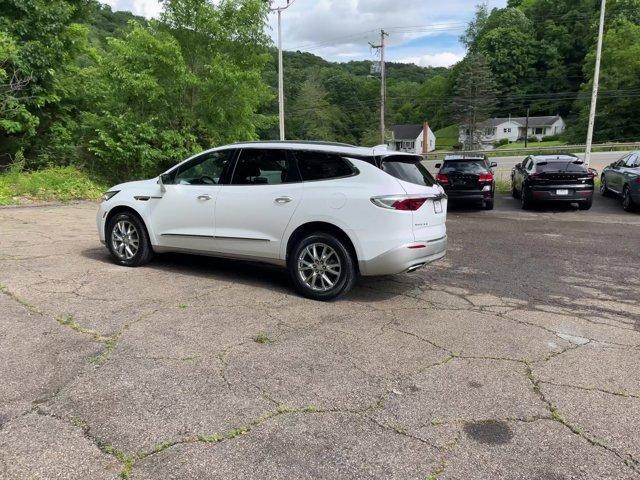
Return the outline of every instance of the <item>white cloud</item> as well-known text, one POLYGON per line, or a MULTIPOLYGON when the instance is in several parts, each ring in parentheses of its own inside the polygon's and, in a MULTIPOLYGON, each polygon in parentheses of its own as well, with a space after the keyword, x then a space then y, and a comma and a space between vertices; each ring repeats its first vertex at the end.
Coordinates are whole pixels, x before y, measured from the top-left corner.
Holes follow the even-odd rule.
POLYGON ((403 63, 411 63, 425 67, 449 67, 461 61, 464 57, 464 53, 444 52, 432 54, 427 54, 417 57, 413 57, 401 58, 395 61, 403 63))
POLYGON ((114 11, 125 10, 130 11, 135 14, 149 18, 153 18, 158 17, 162 9, 161 4, 159 0, 101 0, 112 8, 114 11))
MULTIPOLYGON (((456 63, 460 58, 459 45, 452 45, 465 28, 467 22, 473 17, 476 5, 480 0, 293 0, 293 4, 283 13, 283 41, 285 49, 308 51, 333 61, 344 61, 350 59, 372 59, 373 55, 367 42, 379 42, 379 33, 381 28, 388 30, 389 58, 396 61, 410 62, 422 65, 444 66, 456 63), (407 43, 423 37, 434 39, 424 45, 407 43), (443 34, 448 34, 448 43, 444 41, 443 34)), ((115 10, 128 10, 148 18, 157 17, 162 10, 160 0, 103 0, 115 10)), ((269 18, 270 35, 276 40, 277 15, 271 14, 269 18)), ((488 0, 489 7, 503 7, 507 0, 488 0)), ((273 0, 272 6, 284 5, 287 0, 273 0)))

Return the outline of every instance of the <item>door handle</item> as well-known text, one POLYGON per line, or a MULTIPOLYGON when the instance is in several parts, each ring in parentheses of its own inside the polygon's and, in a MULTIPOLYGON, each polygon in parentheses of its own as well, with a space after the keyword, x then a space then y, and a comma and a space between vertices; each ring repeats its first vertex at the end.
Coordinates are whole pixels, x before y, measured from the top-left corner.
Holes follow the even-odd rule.
POLYGON ((207 194, 202 194, 204 195, 200 195, 196 198, 199 200, 206 201, 208 201, 212 199, 212 196, 207 194))
POLYGON ((279 197, 275 199, 275 202, 279 204, 284 204, 289 203, 293 200, 291 197, 287 196, 282 196, 284 197, 279 197))

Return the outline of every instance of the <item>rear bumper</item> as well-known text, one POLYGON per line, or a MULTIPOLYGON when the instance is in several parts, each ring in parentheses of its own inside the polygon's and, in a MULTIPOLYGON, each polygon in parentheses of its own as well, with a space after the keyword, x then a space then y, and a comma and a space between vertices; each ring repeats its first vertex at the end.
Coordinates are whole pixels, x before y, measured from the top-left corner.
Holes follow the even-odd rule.
POLYGON ((445 192, 450 200, 482 200, 489 199, 493 197, 494 193, 493 189, 489 190, 478 190, 480 189, 466 190, 446 189, 445 192))
POLYGON ((392 275, 415 270, 421 267, 437 260, 445 256, 447 247, 447 236, 434 240, 426 242, 415 242, 398 247, 388 251, 372 259, 359 262, 360 272, 364 276, 392 275), (410 248, 410 247, 423 246, 420 248, 410 248))
POLYGON ((559 195, 556 193, 557 189, 551 189, 547 190, 531 190, 531 199, 538 201, 546 201, 571 202, 588 201, 592 199, 594 191, 592 190, 569 190, 569 195, 559 195))

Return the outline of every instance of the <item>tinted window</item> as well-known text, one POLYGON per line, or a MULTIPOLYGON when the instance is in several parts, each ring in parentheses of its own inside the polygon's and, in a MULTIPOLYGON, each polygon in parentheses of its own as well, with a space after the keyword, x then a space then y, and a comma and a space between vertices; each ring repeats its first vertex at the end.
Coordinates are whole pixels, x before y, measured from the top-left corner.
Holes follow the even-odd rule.
POLYGON ((388 157, 382 160, 382 170, 396 178, 411 183, 426 186, 432 186, 436 184, 434 179, 421 162, 419 157, 409 157, 399 156, 397 157, 388 157))
POLYGON ((299 181, 299 175, 289 159, 285 150, 267 149, 244 149, 241 153, 240 157, 236 165, 232 181, 232 185, 274 185, 299 181))
POLYGON ((586 172, 586 169, 583 164, 577 164, 572 161, 563 161, 559 162, 551 162, 544 164, 536 164, 536 170, 541 173, 546 172, 586 172))
POLYGON ((627 160, 625 164, 626 166, 632 168, 638 165, 638 158, 639 158, 637 154, 632 154, 627 160))
POLYGON ((298 166, 303 181, 323 180, 350 176, 355 173, 354 168, 343 158, 337 155, 324 153, 322 152, 300 151, 294 153, 298 162, 298 166))
POLYGON ((233 158, 234 150, 221 151, 206 153, 180 166, 176 171, 173 182, 174 184, 191 185, 213 185, 218 184, 226 169, 233 158))
POLYGON ((488 170, 484 161, 470 161, 445 161, 443 166, 440 172, 444 174, 455 173, 468 173, 475 174, 484 173, 488 170))

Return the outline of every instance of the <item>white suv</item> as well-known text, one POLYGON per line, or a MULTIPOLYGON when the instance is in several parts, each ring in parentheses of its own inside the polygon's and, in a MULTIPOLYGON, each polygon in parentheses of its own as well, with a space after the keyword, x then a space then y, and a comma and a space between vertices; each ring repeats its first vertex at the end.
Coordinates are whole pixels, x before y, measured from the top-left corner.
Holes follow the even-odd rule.
POLYGON ((419 156, 337 144, 306 142, 261 142, 239 144, 216 148, 190 158, 155 179, 119 184, 106 193, 96 216, 100 240, 106 244, 117 264, 131 267, 146 264, 155 252, 174 251, 267 262, 288 268, 294 285, 302 295, 319 300, 328 300, 350 291, 359 274, 365 276, 394 274, 415 270, 445 255, 447 242, 446 228, 447 196, 423 165, 419 156))

